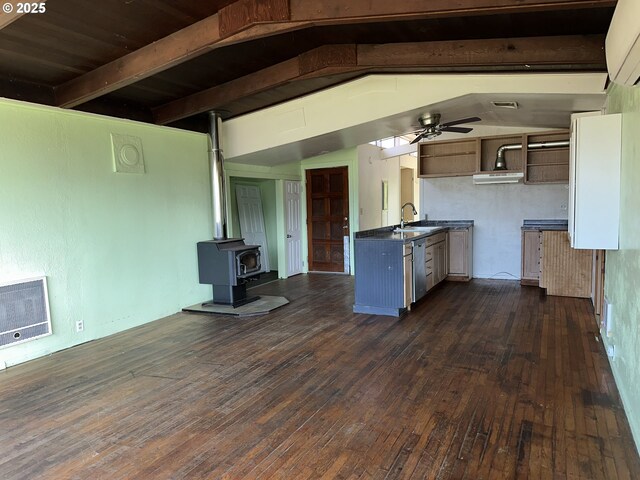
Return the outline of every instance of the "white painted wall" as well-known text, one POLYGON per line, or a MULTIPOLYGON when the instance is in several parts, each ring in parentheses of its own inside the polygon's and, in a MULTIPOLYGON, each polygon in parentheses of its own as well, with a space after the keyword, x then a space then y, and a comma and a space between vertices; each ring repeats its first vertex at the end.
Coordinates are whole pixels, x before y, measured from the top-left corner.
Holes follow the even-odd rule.
MULTIPOLYGON (((371 75, 223 122, 222 146, 227 161, 265 165, 284 163, 343 148, 396 134, 406 133, 406 129, 389 128, 400 117, 405 117, 409 111, 413 119, 423 112, 425 106, 473 93, 502 93, 508 98, 509 93, 536 94, 589 94, 602 95, 606 77, 605 73, 541 73, 531 74, 514 73, 510 74, 479 74, 371 75), (299 142, 315 139, 306 146, 299 142), (289 146, 283 150, 275 147, 289 146)), ((485 115, 481 115, 487 123, 494 123, 485 115)))
POLYGON ((568 185, 562 184, 538 185, 511 184, 493 185, 474 185, 470 176, 442 178, 421 179, 421 207, 431 220, 474 220, 473 253, 473 265, 474 277, 481 278, 519 279, 521 272, 521 227, 523 219, 567 219, 568 185))
POLYGON ((359 190, 359 230, 365 230, 400 223, 400 157, 381 159, 381 148, 368 144, 358 146, 357 151, 358 158, 359 190), (385 213, 382 209, 382 180, 388 180, 388 209, 385 213))

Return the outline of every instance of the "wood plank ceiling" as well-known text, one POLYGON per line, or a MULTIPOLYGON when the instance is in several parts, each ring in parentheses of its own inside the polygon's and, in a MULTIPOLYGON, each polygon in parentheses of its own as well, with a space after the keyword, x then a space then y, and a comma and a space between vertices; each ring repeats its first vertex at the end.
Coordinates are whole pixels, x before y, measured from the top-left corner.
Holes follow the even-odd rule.
POLYGON ((196 129, 203 128, 202 113, 210 109, 226 110, 228 116, 237 116, 373 72, 605 71, 604 38, 616 1, 608 0, 425 0, 390 2, 386 0, 329 0, 313 2, 302 0, 103 0, 94 3, 81 0, 51 0, 46 3, 46 13, 21 15, 0 13, 0 96, 139 120, 196 129))

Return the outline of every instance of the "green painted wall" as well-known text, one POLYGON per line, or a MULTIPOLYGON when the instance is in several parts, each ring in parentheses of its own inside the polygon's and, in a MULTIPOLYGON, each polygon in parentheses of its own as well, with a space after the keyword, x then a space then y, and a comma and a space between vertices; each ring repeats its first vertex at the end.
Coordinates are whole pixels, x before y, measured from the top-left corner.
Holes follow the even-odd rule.
MULTIPOLYGON (((306 179, 306 170, 310 169, 327 168, 342 166, 348 166, 349 188, 349 222, 351 235, 350 236, 350 273, 353 275, 355 271, 354 264, 354 234, 359 230, 359 209, 358 190, 359 186, 358 171, 358 159, 357 148, 354 147, 303 160, 300 164, 301 174, 302 179, 306 179)), ((308 238, 306 228, 303 228, 302 240, 303 248, 303 258, 308 259, 308 238)), ((306 206, 306 189, 302 196, 303 225, 305 224, 307 207, 306 206)), ((308 262, 305 260, 305 272, 308 271, 308 262)))
POLYGON ((42 275, 48 276, 53 335, 0 350, 0 360, 12 365, 139 325, 179 311, 183 307, 205 300, 210 296, 210 287, 198 285, 196 242, 212 236, 206 135, 0 99, 0 282, 42 275), (141 137, 146 167, 146 174, 114 174, 110 132, 141 137), (76 320, 84 320, 84 332, 75 333, 76 320))
POLYGON ((229 183, 231 204, 229 209, 231 213, 229 221, 229 234, 232 236, 241 237, 241 232, 236 197, 236 185, 252 185, 256 186, 260 189, 268 248, 269 261, 271 270, 278 270, 277 218, 276 180, 258 180, 239 177, 231 177, 229 183))
POLYGON ((616 355, 611 364, 639 452, 640 450, 640 187, 640 107, 640 87, 626 87, 612 84, 608 92, 608 102, 607 113, 622 113, 621 213, 620 233, 620 250, 607 252, 606 263, 605 294, 612 304, 613 312, 613 336, 604 339, 608 345, 615 345, 616 355))

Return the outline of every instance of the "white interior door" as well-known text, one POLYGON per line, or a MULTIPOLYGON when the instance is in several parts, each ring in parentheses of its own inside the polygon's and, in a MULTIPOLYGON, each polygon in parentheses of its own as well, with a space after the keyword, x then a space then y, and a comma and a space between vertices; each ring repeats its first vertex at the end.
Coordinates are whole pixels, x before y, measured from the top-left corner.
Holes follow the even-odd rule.
POLYGON ((269 272, 270 270, 267 239, 261 197, 259 187, 247 185, 236 185, 236 195, 241 234, 244 239, 246 244, 260 246, 262 271, 269 272))
POLYGON ((285 191, 285 202, 286 216, 285 215, 286 242, 287 277, 302 273, 303 270, 302 265, 301 218, 301 182, 297 181, 284 181, 285 191))

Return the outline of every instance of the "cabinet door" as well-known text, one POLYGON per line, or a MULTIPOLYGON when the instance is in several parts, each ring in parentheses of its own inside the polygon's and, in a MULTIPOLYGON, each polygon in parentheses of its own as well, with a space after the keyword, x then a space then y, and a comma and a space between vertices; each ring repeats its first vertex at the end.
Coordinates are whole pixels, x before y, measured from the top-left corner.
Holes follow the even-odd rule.
POLYGON ((439 284, 447 275, 447 264, 446 266, 447 258, 445 246, 445 242, 440 242, 438 245, 438 261, 439 265, 438 272, 438 277, 436 280, 439 284))
POLYGON ((413 272, 412 265, 413 255, 404 255, 404 267, 403 265, 404 272, 404 307, 409 307, 411 303, 412 297, 412 284, 413 272))
POLYGON ((571 247, 578 249, 618 249, 619 214, 620 208, 621 120, 621 114, 590 116, 572 115, 572 141, 570 171, 569 232, 571 247))
POLYGON ((536 230, 524 230, 522 237, 522 266, 521 279, 522 283, 531 284, 538 284, 540 273, 540 232, 536 230))
POLYGON ((449 233, 449 254, 448 275, 455 275, 464 276, 468 275, 467 258, 467 230, 451 230, 449 233))

